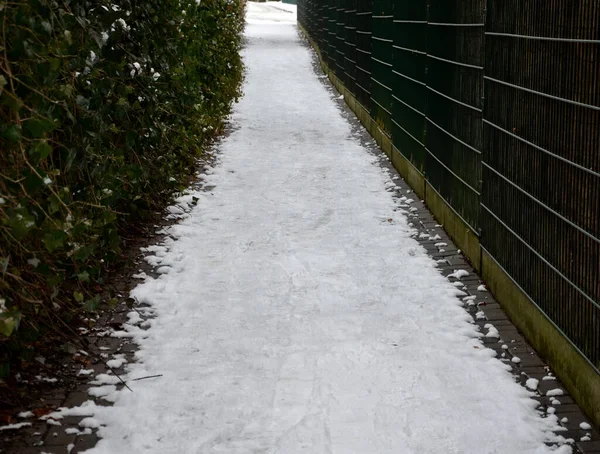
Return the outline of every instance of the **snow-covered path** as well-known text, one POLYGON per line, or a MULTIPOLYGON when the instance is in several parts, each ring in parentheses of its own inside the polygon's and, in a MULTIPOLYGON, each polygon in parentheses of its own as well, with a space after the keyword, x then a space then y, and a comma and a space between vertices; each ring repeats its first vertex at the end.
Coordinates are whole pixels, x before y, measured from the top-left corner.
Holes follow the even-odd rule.
POLYGON ((236 129, 219 145, 220 162, 205 178, 213 190, 191 194, 200 199, 192 212, 170 231, 175 240, 153 249, 163 274, 140 285, 132 294, 141 301, 150 304, 156 315, 147 331, 129 327, 140 344, 139 361, 128 368, 130 378, 161 374, 160 378, 131 382, 132 391, 114 393, 115 406, 96 408, 93 420, 104 424, 95 453, 269 453, 292 454, 504 453, 509 454, 551 452, 543 443, 550 437, 551 419, 544 420, 534 411, 534 403, 495 357, 477 340, 477 330, 456 298, 457 289, 437 272, 434 263, 410 236, 410 228, 386 187, 391 177, 351 133, 351 127, 312 68, 310 52, 298 38, 294 16, 273 5, 250 3, 244 56, 248 71, 242 99, 231 118, 236 129))

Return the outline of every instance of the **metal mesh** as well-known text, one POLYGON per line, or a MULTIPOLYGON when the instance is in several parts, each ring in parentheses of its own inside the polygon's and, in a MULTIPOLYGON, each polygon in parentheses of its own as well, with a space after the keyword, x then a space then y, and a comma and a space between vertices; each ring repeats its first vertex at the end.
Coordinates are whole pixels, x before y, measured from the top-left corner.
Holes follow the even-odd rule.
POLYGON ((344 59, 345 57, 345 86, 352 94, 356 95, 356 41, 356 22, 357 0, 345 0, 346 8, 344 11, 345 15, 344 37, 346 45, 344 59))
POLYGON ((415 0, 402 6, 398 5, 394 8, 393 31, 393 47, 392 54, 393 58, 392 83, 393 92, 392 117, 392 137, 395 147, 423 173, 424 167, 424 161, 426 105, 427 94, 426 85, 427 59, 426 35, 427 29, 427 2, 423 0, 415 0))
POLYGON ((600 1, 553 0, 552 7, 522 0, 489 0, 488 5, 485 70, 486 104, 484 120, 485 131, 482 212, 482 244, 548 316, 598 369, 600 362, 600 1))
POLYGON ((298 0, 299 21, 318 44, 327 63, 391 138, 396 148, 420 170, 430 184, 480 237, 482 247, 487 251, 598 371, 600 364, 600 0, 553 0, 549 3, 514 0, 298 0))
POLYGON ((371 55, 372 41, 371 37, 372 31, 372 14, 373 0, 357 0, 356 28, 356 96, 358 101, 366 108, 370 110, 371 102, 371 55))
POLYGON ((371 78, 371 115, 385 132, 391 135, 392 95, 393 75, 392 71, 393 65, 392 61, 393 53, 393 0, 377 0, 373 2, 372 25, 372 48, 371 63, 372 67, 371 78))
POLYGON ((425 168, 427 179, 431 184, 476 232, 479 226, 479 201, 481 180, 482 120, 483 98, 484 0, 462 0, 451 2, 447 0, 429 0, 429 13, 427 27, 427 126, 425 168))

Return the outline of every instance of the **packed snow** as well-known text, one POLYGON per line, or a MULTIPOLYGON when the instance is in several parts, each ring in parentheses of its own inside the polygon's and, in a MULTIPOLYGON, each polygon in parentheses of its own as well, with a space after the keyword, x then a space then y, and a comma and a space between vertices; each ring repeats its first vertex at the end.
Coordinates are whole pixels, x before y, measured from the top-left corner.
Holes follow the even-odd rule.
POLYGON ((526 382, 526 387, 534 391, 537 390, 539 384, 539 380, 534 378, 528 378, 526 382))
MULTIPOLYGON (((457 270, 447 276, 450 278, 461 279, 464 277, 469 276, 470 273, 468 271, 461 269, 457 270)), ((447 244, 445 243, 439 243, 437 244, 442 244, 445 246, 447 246, 447 244)))
POLYGON ((114 407, 87 403, 80 409, 62 409, 52 416, 58 420, 73 414, 85 415, 81 428, 99 428, 100 441, 92 453, 279 453, 283 454, 514 453, 571 452, 567 445, 554 450, 543 443, 555 440, 556 416, 541 417, 528 391, 516 383, 507 368, 480 340, 481 334, 457 296, 463 294, 436 270, 436 264, 412 236, 413 232, 386 187, 392 177, 379 165, 379 155, 356 139, 333 94, 315 72, 311 52, 298 36, 293 7, 266 3, 248 3, 246 43, 243 55, 247 69, 243 98, 232 115, 232 133, 218 145, 219 162, 201 177, 211 190, 191 192, 178 201, 189 209, 161 247, 149 249, 152 263, 168 268, 155 279, 148 277, 130 295, 153 309, 155 317, 148 331, 130 324, 116 336, 130 335, 140 346, 135 362, 128 365, 124 378, 132 390, 113 391, 118 381, 108 373, 95 376, 96 394, 114 393, 114 407), (198 199, 194 207, 185 204, 193 197, 198 199))

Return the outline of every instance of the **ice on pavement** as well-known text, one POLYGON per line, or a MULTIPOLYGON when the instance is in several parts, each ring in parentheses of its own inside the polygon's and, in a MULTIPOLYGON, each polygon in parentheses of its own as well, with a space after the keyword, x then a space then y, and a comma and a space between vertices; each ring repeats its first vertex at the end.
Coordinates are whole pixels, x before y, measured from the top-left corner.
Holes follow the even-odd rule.
MULTIPOLYGON (((516 453, 545 453, 554 450, 543 443, 554 439, 555 416, 540 417, 528 390, 515 383, 507 368, 479 339, 481 334, 462 308, 458 290, 436 270, 435 263, 411 236, 411 230, 386 187, 391 177, 378 165, 379 160, 357 139, 323 82, 315 72, 311 53, 299 37, 293 14, 273 4, 249 2, 244 58, 247 69, 243 100, 234 108, 232 133, 219 144, 219 160, 210 175, 211 192, 195 191, 198 202, 169 233, 171 239, 151 250, 160 251, 159 265, 172 267, 168 273, 144 280, 131 295, 154 309, 156 318, 148 330, 132 327, 125 330, 140 344, 136 362, 129 364, 124 378, 132 390, 116 392, 114 406, 86 405, 83 427, 99 428, 100 441, 92 453, 279 453, 283 454, 516 453), (128 379, 157 374, 156 378, 134 381, 128 379)), ((98 374, 96 384, 113 385, 118 381, 98 374)), ((93 392, 113 391, 107 386, 93 392)), ((557 452, 571 452, 565 445, 557 452)))

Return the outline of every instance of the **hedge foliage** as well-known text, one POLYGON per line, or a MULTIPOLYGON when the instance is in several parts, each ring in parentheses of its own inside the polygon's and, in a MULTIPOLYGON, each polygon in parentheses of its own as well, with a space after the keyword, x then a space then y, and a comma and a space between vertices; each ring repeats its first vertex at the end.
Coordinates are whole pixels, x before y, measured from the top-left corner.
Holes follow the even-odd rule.
POLYGON ((93 310, 100 300, 99 294, 108 265, 119 259, 123 228, 161 204, 189 178, 199 154, 220 127, 240 89, 242 66, 239 54, 244 15, 238 0, 10 0, 0 0, 1 38, 0 57, 0 361, 5 370, 13 346, 38 338, 48 326, 63 324, 78 311, 93 310))

